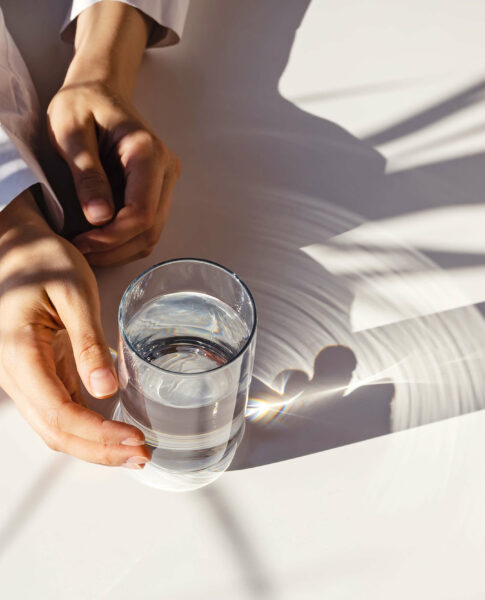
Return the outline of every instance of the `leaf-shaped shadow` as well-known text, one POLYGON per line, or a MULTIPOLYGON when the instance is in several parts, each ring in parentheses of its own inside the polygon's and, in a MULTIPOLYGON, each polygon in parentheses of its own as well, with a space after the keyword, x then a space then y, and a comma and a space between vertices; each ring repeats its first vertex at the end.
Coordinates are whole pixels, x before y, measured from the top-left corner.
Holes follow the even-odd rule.
POLYGON ((274 383, 283 384, 284 392, 279 394, 257 379, 253 379, 250 392, 245 436, 230 469, 235 470, 268 464, 314 453, 390 433, 390 412, 394 388, 391 383, 383 382, 379 385, 362 386, 345 395, 349 383, 356 365, 355 357, 351 350, 342 346, 330 346, 322 349, 315 359, 313 376, 310 380, 304 372, 296 370, 283 371, 276 379, 274 383))

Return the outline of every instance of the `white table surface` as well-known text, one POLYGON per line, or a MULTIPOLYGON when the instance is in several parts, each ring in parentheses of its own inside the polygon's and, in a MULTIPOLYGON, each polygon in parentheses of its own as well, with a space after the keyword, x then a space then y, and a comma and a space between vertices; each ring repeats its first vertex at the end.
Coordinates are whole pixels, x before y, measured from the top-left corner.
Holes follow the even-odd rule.
MULTIPOLYGON (((483 356, 484 325, 480 304, 485 298, 483 225, 485 221, 484 32, 485 5, 447 0, 392 1, 304 0, 286 3, 274 1, 193 0, 183 41, 176 48, 146 53, 135 100, 161 137, 179 153, 184 166, 170 222, 153 256, 126 267, 97 272, 109 342, 116 342, 116 307, 127 283, 150 264, 170 257, 199 256, 219 261, 239 272, 255 293, 261 319, 255 372, 260 382, 253 390, 253 420, 233 470, 204 490, 174 495, 141 486, 126 471, 89 465, 49 451, 24 422, 9 399, 0 399, 0 452, 4 471, 0 484, 0 597, 8 599, 245 599, 285 600, 370 598, 483 599, 485 430, 483 356), (302 370, 310 380, 299 400, 288 399, 288 369, 302 370), (269 402, 280 402, 282 393, 286 409, 277 419, 269 402)), ((44 74, 46 57, 62 47, 53 35, 62 12, 57 4, 55 20, 44 5, 27 14, 6 1, 6 18, 26 57, 43 100, 53 91, 61 67, 44 74), (34 51, 40 35, 35 26, 43 14, 45 42, 34 51)))

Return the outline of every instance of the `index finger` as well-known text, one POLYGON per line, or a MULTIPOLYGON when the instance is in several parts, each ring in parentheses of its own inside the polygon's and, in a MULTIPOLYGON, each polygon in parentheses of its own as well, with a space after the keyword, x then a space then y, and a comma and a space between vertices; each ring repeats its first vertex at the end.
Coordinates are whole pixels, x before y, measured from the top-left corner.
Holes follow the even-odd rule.
POLYGON ((153 226, 156 218, 163 183, 165 167, 168 161, 166 157, 168 153, 161 144, 146 132, 137 132, 121 142, 118 149, 125 178, 124 205, 113 221, 103 226, 77 236, 73 241, 83 252, 100 251, 120 246, 153 226))

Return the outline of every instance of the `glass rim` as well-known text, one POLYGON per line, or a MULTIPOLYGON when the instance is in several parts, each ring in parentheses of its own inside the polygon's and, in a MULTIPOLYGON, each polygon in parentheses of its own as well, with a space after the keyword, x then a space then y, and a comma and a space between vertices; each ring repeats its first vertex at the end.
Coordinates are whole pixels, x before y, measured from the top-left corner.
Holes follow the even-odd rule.
POLYGON ((233 271, 214 261, 205 259, 185 257, 185 258, 170 259, 158 263, 146 269, 134 279, 130 283, 123 293, 118 310, 118 327, 122 339, 137 358, 150 367, 163 373, 178 377, 202 376, 208 374, 218 372, 232 364, 246 351, 254 337, 256 331, 257 321, 257 314, 256 305, 252 294, 249 288, 239 276, 233 271), (227 274, 236 279, 248 296, 254 317, 252 327, 249 336, 241 349, 228 361, 222 365, 209 370, 192 373, 187 373, 171 371, 158 366, 145 360, 135 349, 131 343, 126 333, 122 320, 122 314, 128 295, 133 289, 137 283, 149 273, 167 265, 181 262, 196 263, 200 263, 218 268, 227 274))

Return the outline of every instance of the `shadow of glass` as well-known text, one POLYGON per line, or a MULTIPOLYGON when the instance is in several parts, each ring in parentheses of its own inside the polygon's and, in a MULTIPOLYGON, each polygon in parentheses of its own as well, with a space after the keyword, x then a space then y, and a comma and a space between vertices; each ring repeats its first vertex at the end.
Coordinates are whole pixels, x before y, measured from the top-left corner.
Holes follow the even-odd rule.
POLYGON ((346 395, 356 363, 353 351, 341 346, 324 348, 316 357, 311 380, 305 372, 294 370, 284 371, 277 379, 283 382, 283 393, 280 394, 255 378, 252 385, 248 406, 246 433, 230 470, 234 470, 263 465, 329 449, 390 433, 391 429, 391 404, 394 392, 393 385, 382 380, 378 386, 363 386, 346 395))

